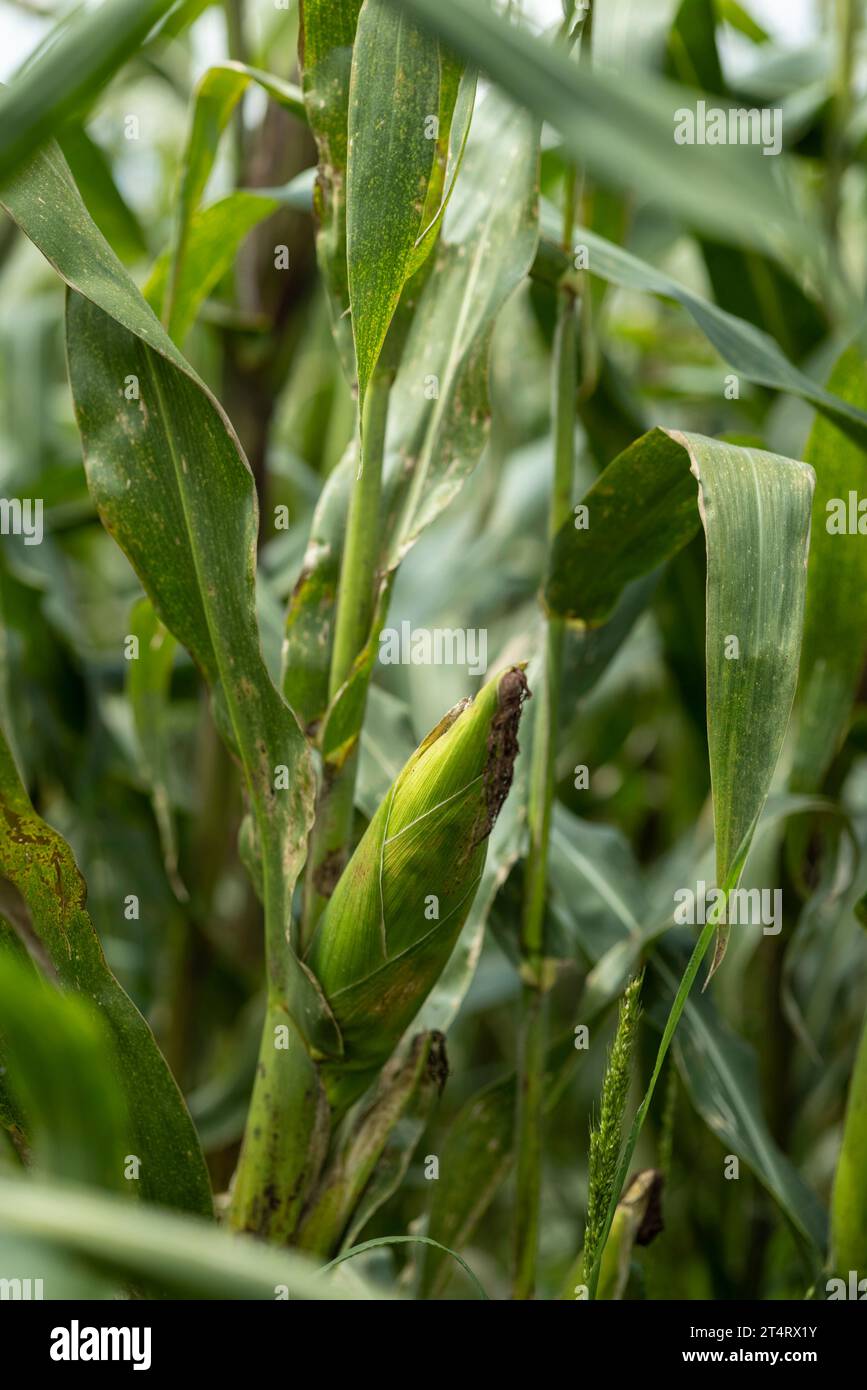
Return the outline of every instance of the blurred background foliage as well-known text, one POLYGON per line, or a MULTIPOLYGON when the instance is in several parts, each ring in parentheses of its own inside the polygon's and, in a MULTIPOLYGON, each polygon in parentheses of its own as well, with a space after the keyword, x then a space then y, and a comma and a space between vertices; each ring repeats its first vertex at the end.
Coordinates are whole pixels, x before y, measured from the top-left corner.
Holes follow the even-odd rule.
MULTIPOLYGON (((218 1193, 234 1171, 262 1023, 260 911, 236 853, 241 806, 237 775, 215 733, 200 680, 184 651, 176 649, 161 717, 166 785, 161 827, 153 806, 153 762, 136 719, 124 647, 140 585, 99 522, 87 492, 66 377, 62 286, 32 246, 6 220, 0 227, 0 493, 45 499, 46 542, 30 548, 10 535, 0 548, 3 707, 36 809, 70 841, 89 887, 89 907, 112 968, 150 1021, 189 1102, 218 1193), (123 902, 134 893, 141 915, 128 921, 123 902)), ((678 1037, 639 1149, 642 1164, 666 1169, 665 1233, 635 1258, 630 1292, 656 1298, 799 1297, 807 1279, 791 1211, 810 1221, 827 1205, 867 981, 867 944, 856 908, 867 882, 859 851, 867 841, 867 742, 862 691, 826 784, 843 817, 811 821, 806 871, 787 878, 783 934, 735 931, 725 968, 678 1037), (739 1181, 724 1180, 726 1154, 743 1157, 739 1181)), ((704 698, 704 554, 700 535, 656 581, 652 598, 593 688, 581 691, 567 653, 548 924, 558 963, 550 1026, 571 1066, 548 1113, 539 1277, 544 1296, 560 1296, 582 1239, 588 1126, 599 1093, 616 992, 600 987, 594 967, 626 929, 649 933, 670 920, 672 887, 694 880, 711 847, 704 698), (591 1024, 591 1048, 576 1052, 568 1037, 580 1022, 591 1024), (574 786, 580 765, 590 768, 589 790, 574 786)), ((593 59, 637 83, 647 71, 785 109, 786 143, 804 191, 823 203, 845 291, 829 294, 819 266, 800 280, 705 238, 658 207, 593 186, 584 215, 591 226, 698 293, 770 332, 793 361, 822 381, 863 311, 867 52, 855 21, 842 56, 835 6, 785 0, 707 5, 599 0, 593 59), (701 11, 712 16, 710 40, 684 42, 684 22, 701 11)), ((267 660, 277 674, 285 606, 298 575, 316 499, 354 432, 354 407, 332 339, 307 211, 283 206, 246 237, 232 266, 206 297, 183 350, 226 407, 254 468, 261 506, 259 606, 267 660), (273 246, 289 246, 289 270, 274 270, 273 246), (275 526, 278 507, 288 507, 289 528, 275 526)), ((550 383, 555 290, 533 277, 514 296, 497 322, 491 359, 492 433, 483 460, 458 499, 424 535, 399 571, 389 624, 487 629, 490 658, 532 658, 538 644, 551 452, 550 383)), ((297 79, 297 11, 262 0, 197 1, 194 22, 137 52, 85 122, 65 130, 61 143, 92 216, 142 286, 169 241, 183 140, 195 80, 227 55, 291 80, 297 79)), ((577 497, 619 450, 652 424, 735 438, 799 459, 813 414, 806 403, 740 379, 738 399, 725 399, 728 366, 677 302, 593 280, 592 330, 580 363, 577 497)), ((475 977, 447 1039, 451 1077, 401 1187, 365 1228, 364 1237, 448 1226, 480 1171, 460 1144, 460 1116, 482 1088, 502 1081, 514 1052, 518 978, 513 965, 521 867, 499 888, 475 977), (426 1154, 441 1155, 441 1176, 430 1214, 426 1154)), ((412 747, 475 682, 460 668, 377 665, 364 734, 358 804, 368 815, 412 747)), ((251 86, 219 147, 206 202, 239 188, 281 188, 316 161, 306 127, 251 86)), ((462 1249, 491 1297, 507 1295, 510 1165, 495 1137, 488 1152, 491 1203, 462 1249)), ((0 0, 4 79, 69 7, 0 0)), ((776 887, 791 803, 785 757, 745 884, 776 887)), ((638 1071, 648 1074, 668 996, 664 972, 647 972, 638 1071)), ((558 198, 565 164, 557 135, 544 130, 542 196, 558 198)), ((371 1254, 370 1270, 415 1269, 410 1248, 371 1254)), ((461 1274, 430 1268, 422 1276, 448 1296, 466 1293, 461 1274)), ((557 20, 541 1, 526 10, 540 28, 557 20)), ((683 952, 671 931, 669 968, 683 952)))

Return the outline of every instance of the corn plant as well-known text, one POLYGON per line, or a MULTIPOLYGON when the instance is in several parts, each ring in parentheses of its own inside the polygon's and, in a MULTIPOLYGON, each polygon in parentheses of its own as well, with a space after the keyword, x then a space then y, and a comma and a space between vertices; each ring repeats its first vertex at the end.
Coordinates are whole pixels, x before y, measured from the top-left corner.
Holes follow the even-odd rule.
POLYGON ((41 15, 18 41, 17 4, 1 0, 16 46, 0 101, 0 431, 5 497, 0 498, 0 1274, 7 1289, 37 1261, 52 1298, 839 1298, 867 1278, 867 1105, 864 665, 867 654, 867 505, 858 497, 867 446, 867 377, 858 310, 867 274, 857 219, 863 164, 861 4, 840 5, 805 46, 743 5, 684 0, 651 22, 617 0, 286 0, 138 0, 41 15))

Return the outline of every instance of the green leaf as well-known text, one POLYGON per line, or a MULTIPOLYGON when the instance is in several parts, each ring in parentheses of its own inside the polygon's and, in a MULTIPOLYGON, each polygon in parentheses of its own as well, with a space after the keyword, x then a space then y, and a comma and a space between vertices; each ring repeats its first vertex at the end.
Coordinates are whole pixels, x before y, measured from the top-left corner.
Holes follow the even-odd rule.
POLYGON ((279 998, 269 1001, 240 1159, 232 1184, 230 1222, 234 1228, 254 1232, 275 1244, 286 1245, 293 1236, 308 1194, 326 1158, 330 1134, 330 1117, 325 1092, 316 1066, 298 1034, 286 1025, 285 1007, 279 998))
POLYGON ((382 511, 381 594, 368 642, 349 678, 327 711, 329 653, 342 539, 354 467, 348 458, 329 479, 320 499, 302 571, 287 614, 284 691, 307 725, 322 722, 318 740, 327 759, 340 762, 356 740, 394 572, 420 535, 453 500, 479 460, 487 440, 490 418, 488 371, 491 335, 498 316, 532 264, 538 239, 536 165, 538 133, 535 123, 493 91, 476 110, 460 176, 447 212, 432 272, 417 303, 389 401, 382 511))
POLYGON ((862 1032, 849 1089, 842 1145, 834 1181, 832 1200, 831 1267, 837 1275, 848 1279, 849 1271, 856 1270, 860 1279, 867 1264, 867 1183, 864 1176, 867 1171, 867 1022, 862 1032))
POLYGON ((573 815, 561 804, 554 805, 549 853, 550 871, 549 902, 551 917, 546 929, 546 954, 554 959, 571 960, 584 956, 590 964, 580 999, 581 1019, 586 1023, 599 1016, 620 994, 656 937, 671 925, 671 911, 664 920, 650 909, 646 886, 627 840, 616 827, 593 823, 573 815))
POLYGON ((318 151, 318 169, 314 198, 318 224, 317 249, 319 263, 328 293, 332 325, 347 379, 354 378, 354 359, 349 311, 346 238, 346 216, 349 94, 353 44, 362 0, 304 0, 300 13, 299 57, 302 71, 302 87, 305 106, 318 151))
MULTIPOLYGON (((607 466, 584 500, 590 522, 585 530, 568 521, 555 538, 546 596, 549 609, 581 627, 597 625, 611 613, 624 587, 680 550, 702 523, 707 549, 706 660, 707 668, 707 724, 714 811, 717 883, 728 889, 737 883, 768 791, 790 715, 798 672, 814 475, 809 465, 693 435, 653 429, 607 466)), ((728 929, 721 927, 713 969, 722 961, 728 929)))
POLYGON ((361 737, 356 801, 368 820, 372 818, 391 785, 413 753, 416 742, 410 706, 374 683, 370 688, 364 726, 361 737))
POLYGON ((166 718, 176 642, 160 621, 148 599, 141 599, 132 610, 129 635, 138 640, 138 656, 128 662, 126 687, 132 713, 142 767, 150 793, 168 879, 176 896, 183 902, 187 899, 187 891, 179 875, 177 838, 169 791, 169 769, 171 752, 166 727, 166 718))
MULTIPOLYGON (((231 268, 241 244, 250 231, 281 206, 277 198, 252 191, 239 191, 194 214, 189 221, 183 257, 176 282, 172 304, 171 327, 174 340, 182 346, 203 302, 231 268)), ((167 290, 173 254, 169 249, 158 258, 143 290, 144 296, 157 314, 161 313, 167 290)))
POLYGON ((839 1017, 833 1001, 845 992, 859 956, 860 944, 851 931, 853 917, 863 922, 859 900, 863 890, 857 829, 841 805, 814 795, 787 797, 806 819, 791 826, 784 849, 789 863, 794 863, 797 885, 804 899, 784 954, 780 1003, 794 1035, 816 1067, 823 1067, 823 1054, 831 1037, 837 1036, 839 1017), (808 861, 810 838, 818 833, 821 838, 821 856, 807 883, 800 864, 808 861))
POLYGON ((476 69, 468 70, 451 54, 440 48, 440 83, 435 162, 428 186, 421 231, 416 241, 410 263, 410 275, 414 274, 424 262, 432 249, 454 189, 468 139, 476 99, 477 77, 476 69))
POLYGON ((447 213, 441 245, 428 282, 417 305, 389 402, 384 491, 387 569, 395 568, 423 531, 451 502, 476 464, 486 442, 489 425, 488 364, 491 335, 500 311, 527 275, 538 246, 537 164, 538 126, 511 103, 490 92, 476 112, 459 179, 447 213))
POLYGON ((4 206, 72 289, 67 301, 68 360, 76 414, 83 442, 88 483, 103 521, 137 571, 161 621, 189 651, 213 689, 220 730, 239 755, 261 854, 271 988, 278 992, 301 1035, 325 1052, 340 1053, 339 1037, 319 991, 288 944, 293 883, 303 861, 313 802, 313 779, 308 749, 293 714, 273 685, 262 655, 255 609, 257 507, 252 474, 223 410, 175 347, 87 215, 56 147, 40 156, 2 192, 4 206))
POLYGON ((767 165, 783 163, 782 156, 769 161, 755 145, 721 145, 675 144, 675 113, 682 108, 694 109, 695 94, 642 72, 640 83, 627 84, 621 75, 574 64, 564 52, 490 12, 479 0, 400 0, 400 6, 504 88, 508 95, 551 124, 561 134, 568 154, 597 180, 664 204, 687 222, 737 243, 769 247, 774 234, 811 257, 821 236, 788 195, 784 184, 767 165))
POLYGON ((769 41, 769 34, 744 8, 737 0, 715 0, 720 19, 730 25, 737 31, 743 34, 755 44, 761 44, 769 41))
MULTIPOLYGON (((247 1237, 229 1234, 206 1223, 130 1203, 124 1199, 68 1185, 10 1179, 0 1175, 0 1231, 20 1235, 80 1256, 95 1268, 171 1291, 181 1297, 229 1300, 273 1300, 278 1297, 302 1299, 335 1299, 372 1296, 363 1284, 356 1285, 351 1296, 342 1291, 339 1284, 300 1256, 272 1249, 247 1237)), ((46 1297, 54 1296, 49 1286, 46 1297)))
POLYGON ((751 250, 740 250, 706 238, 701 241, 701 249, 717 303, 726 306, 728 312, 768 332, 780 346, 788 358, 799 362, 820 343, 828 332, 828 318, 800 288, 795 280, 769 258, 751 250))
POLYGON ((124 261, 135 261, 147 255, 148 248, 144 233, 137 216, 124 199, 114 179, 110 159, 82 126, 71 126, 62 133, 59 143, 88 210, 102 233, 124 261))
MULTIPOLYGON (((676 992, 684 964, 683 950, 666 934, 671 926, 672 889, 654 896, 669 901, 667 920, 662 920, 626 841, 613 829, 582 821, 558 807, 559 832, 552 839, 552 875, 574 933, 592 963, 581 999, 580 1018, 587 1023, 621 991, 624 979, 645 954, 653 973, 665 986, 667 999, 676 992)), ((677 1064, 696 1109, 710 1129, 748 1165, 805 1239, 817 1250, 823 1248, 825 1216, 818 1201, 772 1137, 762 1108, 755 1052, 723 1022, 708 994, 687 994, 675 1042, 677 1064)), ((768 809, 767 823, 806 808, 787 797, 768 809)), ((682 882, 688 863, 696 864, 694 849, 670 873, 671 882, 682 882)), ((650 1009, 650 1018, 662 1027, 667 1015, 658 1003, 650 1009)))
MULTIPOLYGON (((452 1122, 440 1151, 441 1176, 433 1187, 430 1203, 428 1231, 440 1246, 456 1250, 465 1247, 490 1204, 507 1179, 514 1160, 514 1139, 517 1079, 514 1073, 485 1087, 467 1100, 452 1122)), ((576 1055, 572 1034, 549 1049, 546 1059, 545 1078, 545 1106, 548 1111, 557 1101, 564 1076, 571 1072, 576 1055)), ((440 1298, 452 1271, 436 1249, 425 1250, 419 1272, 418 1297, 440 1298)))
MULTIPOLYGON (((550 873, 556 917, 558 902, 562 905, 562 917, 567 918, 570 938, 577 932, 579 944, 591 962, 598 962, 614 944, 623 944, 624 935, 640 946, 646 909, 646 890, 629 844, 616 827, 589 822, 572 814, 561 804, 555 804, 553 815, 550 848, 550 873)), ((556 934, 548 946, 548 954, 574 957, 574 940, 564 943, 565 949, 558 951, 556 934)), ((582 1001, 584 1005, 592 981, 588 977, 582 1001)))
POLYGON ((284 636, 282 689, 286 698, 311 736, 315 734, 328 706, 329 677, 337 596, 351 485, 356 471, 354 447, 341 460, 326 480, 316 506, 301 571, 292 593, 287 611, 284 636))
POLYGON ((47 44, 38 60, 0 94, 0 181, 4 181, 65 121, 84 112, 117 70, 132 57, 154 26, 172 7, 176 0, 107 0, 96 9, 81 11, 71 23, 59 22, 57 42, 47 44))
POLYGON ((398 1193, 409 1169, 419 1143, 432 1118, 445 1077, 444 1072, 438 1077, 430 1071, 417 1088, 397 1123, 391 1131, 371 1176, 355 1209, 343 1241, 344 1248, 352 1248, 368 1224, 392 1196, 398 1193))
MULTIPOLYGON (((515 1077, 511 1076, 487 1087, 468 1101, 452 1123, 441 1150, 441 1176, 435 1185, 432 1195, 428 1231, 439 1245, 459 1250, 466 1245, 479 1221, 511 1169, 516 1090, 515 1077)), ((452 1270, 432 1248, 425 1251, 420 1267, 418 1297, 424 1299, 440 1297, 452 1270)))
POLYGON ((398 12, 384 0, 366 0, 360 12, 353 53, 349 97, 347 186, 347 271, 359 395, 359 415, 362 419, 366 392, 406 281, 416 268, 415 250, 427 226, 425 218, 429 189, 436 166, 436 132, 429 127, 440 111, 440 57, 437 43, 421 32, 403 11, 398 12))
MULTIPOLYGON (((23 1163, 23 1151, 26 1144, 27 1121, 21 1106, 8 1082, 8 1076, 0 1069, 0 1167, 12 1157, 15 1162, 23 1163)), ((27 912, 22 912, 14 889, 7 884, 0 887, 0 962, 7 957, 35 977, 36 969, 21 938, 11 923, 18 920, 20 928, 27 930, 27 912)), ((0 1034, 0 1054, 2 1054, 2 1034, 0 1034)))
MULTIPOLYGON (((582 624, 599 623, 611 612, 623 587, 682 547, 694 529, 687 516, 696 496, 683 474, 685 460, 671 453, 670 442, 687 450, 699 487, 699 508, 706 535, 708 562, 706 632, 708 729, 713 795, 718 884, 726 891, 736 886, 773 775, 791 709, 798 666, 813 478, 809 467, 766 454, 678 434, 665 437, 654 430, 610 464, 588 495, 590 529, 578 531, 568 524, 556 539, 547 597, 554 608, 582 624), (726 660, 726 636, 739 639, 738 659, 726 660), (604 549, 606 573, 598 577, 599 543, 604 549), (744 573, 742 556, 754 557, 750 572, 744 573)), ((617 1188, 622 1186, 669 1047, 717 923, 713 914, 700 936, 675 995, 651 1077, 622 1156, 617 1188)), ((728 927, 720 925, 712 973, 722 960, 728 927)), ((598 1276, 598 1260, 591 1275, 591 1289, 598 1276)))
POLYGON ((209 1180, 193 1125, 176 1085, 144 1019, 112 975, 85 907, 86 889, 70 849, 63 838, 34 813, 4 738, 0 733, 0 858, 5 876, 20 893, 29 914, 31 929, 62 984, 93 1002, 110 1029, 117 1052, 118 1074, 130 1115, 135 1153, 141 1161, 140 1192, 146 1200, 210 1215, 212 1206, 209 1180))
MULTIPOLYGON (((717 302, 726 306, 728 311, 770 332, 788 356, 800 360, 827 332, 827 319, 786 272, 770 258, 755 251, 727 246, 720 242, 702 238, 700 246, 717 302)), ((685 84, 726 97, 728 104, 735 104, 723 79, 716 43, 716 0, 683 0, 669 35, 668 51, 672 74, 685 84)))
POLYGON ((5 1274, 21 1270, 24 1280, 29 1276, 26 1272, 38 1268, 43 1292, 48 1289, 53 1299, 99 1300, 123 1297, 125 1292, 118 1286, 118 1282, 100 1274, 75 1256, 40 1241, 5 1233, 0 1227, 0 1262, 5 1274))
MULTIPOLYGON (((763 1112, 756 1053, 722 1021, 708 994, 691 994, 686 1003, 675 1043, 675 1056, 679 1071, 698 1113, 731 1153, 738 1154, 767 1189, 788 1218, 816 1252, 824 1251, 827 1219, 818 1200, 772 1137, 763 1112)), ((673 994, 685 959, 668 943, 653 955, 653 967, 673 994)))
POLYGON ((63 995, 42 980, 30 964, 0 945, 0 1079, 0 1086, 8 1087, 24 1119, 29 1165, 45 1174, 119 1190, 135 1190, 136 1183, 124 1184, 124 1159, 133 1140, 128 1125, 125 1100, 119 1082, 113 1041, 106 1023, 84 996, 63 995))
MULTIPOLYGON (((232 267, 239 248, 250 231, 284 205, 305 212, 312 211, 313 168, 302 172, 284 186, 270 189, 242 189, 230 194, 204 209, 198 209, 189 220, 185 243, 185 250, 175 289, 173 312, 173 332, 175 339, 181 346, 203 302, 232 267)), ((171 245, 157 260, 143 289, 144 296, 158 316, 162 313, 172 261, 171 245)))
POLYGON ((255 995, 234 1023, 227 1041, 226 1054, 218 1068, 210 1073, 200 1086, 189 1093, 188 1104, 205 1154, 236 1144, 242 1137, 249 1108, 249 1100, 255 1077, 262 1030, 262 998, 255 995))
POLYGON ((682 0, 668 35, 668 63, 673 77, 687 85, 721 96, 725 89, 716 41, 716 0, 682 0))
POLYGON ((573 700, 586 696, 601 679, 632 632, 639 617, 651 602, 661 577, 661 570, 656 570, 630 585, 624 590, 610 619, 601 626, 581 630, 573 629, 565 634, 563 686, 573 700))
MULTIPOLYGON (((595 1016, 617 997, 645 954, 656 949, 658 941, 673 927, 674 891, 690 877, 707 880, 713 871, 711 834, 690 832, 663 864, 652 888, 643 881, 628 842, 614 827, 599 825, 573 816, 560 804, 555 807, 551 848, 552 906, 556 927, 550 953, 569 958, 563 947, 574 940, 592 964, 585 979, 581 1002, 582 1017, 595 1016)), ((757 828, 754 845, 789 817, 812 813, 839 819, 841 814, 831 802, 817 797, 786 796, 770 796, 757 828)), ((786 953, 788 962, 797 936, 786 953)))
POLYGON ((189 320, 189 278, 195 274, 185 266, 193 216, 197 209, 215 161, 220 138, 238 102, 251 83, 256 83, 274 100, 301 119, 307 118, 300 89, 269 74, 237 62, 229 62, 210 67, 198 82, 193 99, 193 112, 181 167, 176 224, 162 316, 171 337, 180 342, 185 319, 189 320))
POLYGON ((301 1248, 327 1256, 338 1248, 344 1232, 348 1234, 347 1244, 352 1244, 352 1233, 346 1230, 351 1219, 353 1231, 359 1230, 392 1192, 405 1171, 448 1073, 442 1037, 439 1033, 417 1033, 405 1054, 397 1053, 383 1069, 371 1099, 340 1144, 308 1202, 295 1243, 301 1248), (400 1140, 393 1142, 393 1131, 406 1120, 400 1140), (355 1214, 363 1199, 366 1207, 362 1215, 355 1214), (386 1162, 382 1163, 388 1145, 391 1149, 386 1162))
MULTIPOLYGON (((575 231, 575 243, 587 247, 589 272, 622 287, 674 299, 684 307, 726 362, 749 381, 797 396, 807 401, 858 438, 867 430, 867 412, 841 398, 810 379, 787 359, 774 339, 753 324, 746 322, 691 291, 661 271, 584 227, 575 231)), ((545 208, 548 225, 552 218, 545 208)))
MULTIPOLYGON (((844 734, 856 695, 867 649, 867 549, 860 528, 862 517, 856 510, 854 534, 848 529, 854 483, 865 474, 866 450, 828 419, 817 417, 804 450, 804 458, 815 467, 817 479, 814 501, 803 638, 802 674, 798 698, 798 731, 791 782, 795 791, 812 791, 818 789, 844 734), (841 512, 846 522, 841 530, 841 512)), ((867 366, 859 349, 853 346, 840 357, 829 378, 829 389, 854 405, 867 408, 867 366)))
MULTIPOLYGON (((597 1296, 598 1300, 620 1300, 626 1296, 632 1264, 633 1248, 638 1243, 647 1243, 639 1239, 642 1227, 655 1203, 662 1201, 663 1177, 657 1170, 649 1169, 635 1174, 618 1201, 603 1259, 597 1296)), ((657 1234, 660 1226, 654 1225, 654 1230, 657 1234)))
POLYGON ((419 1244, 429 1247, 436 1247, 444 1254, 452 1258, 465 1272, 477 1291, 479 1297, 486 1300, 487 1296, 480 1282, 465 1261, 455 1251, 440 1245, 429 1237, 423 1236, 393 1236, 372 1239, 341 1253, 326 1269, 331 1269, 356 1256, 372 1249, 401 1244, 419 1244))

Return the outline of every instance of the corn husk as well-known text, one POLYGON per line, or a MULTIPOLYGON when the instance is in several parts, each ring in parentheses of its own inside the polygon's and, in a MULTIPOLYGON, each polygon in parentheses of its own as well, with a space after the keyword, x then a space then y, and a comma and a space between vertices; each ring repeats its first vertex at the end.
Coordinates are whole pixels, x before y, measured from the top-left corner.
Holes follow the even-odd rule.
POLYGON ((489 681, 474 700, 458 704, 430 733, 393 783, 340 879, 311 943, 307 963, 319 981, 343 1036, 344 1054, 340 1063, 323 1063, 322 1076, 331 1105, 340 1110, 360 1093, 394 1049, 444 969, 470 909, 482 873, 488 837, 511 785, 521 707, 528 693, 522 669, 513 666, 489 681))

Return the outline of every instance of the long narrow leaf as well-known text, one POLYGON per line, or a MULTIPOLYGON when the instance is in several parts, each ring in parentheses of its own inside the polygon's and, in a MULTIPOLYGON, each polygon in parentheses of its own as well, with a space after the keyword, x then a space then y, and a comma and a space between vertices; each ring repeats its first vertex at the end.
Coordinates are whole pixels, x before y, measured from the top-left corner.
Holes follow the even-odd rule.
POLYGON ((860 1039, 849 1089, 842 1144, 834 1184, 832 1206, 832 1265, 836 1274, 848 1279, 850 1270, 855 1270, 861 1279, 867 1260, 867 1188, 864 1181, 865 1165, 867 1161, 867 1024, 864 1025, 860 1039))
MULTIPOLYGON (((214 204, 193 214, 186 230, 183 256, 178 269, 171 302, 170 328, 174 340, 182 346, 203 302, 233 265, 240 245, 247 234, 281 206, 275 197, 246 190, 228 195, 214 204)), ((171 248, 158 258, 143 290, 144 296, 157 314, 162 314, 173 264, 171 248)))
POLYGON ((306 119, 301 90, 266 72, 235 62, 210 67, 198 83, 194 94, 192 119, 182 161, 175 232, 169 267, 163 316, 171 336, 179 341, 184 321, 181 317, 184 294, 185 262, 192 221, 217 156, 220 138, 236 106, 251 83, 255 83, 279 104, 301 119, 306 119))
MULTIPOLYGON (((550 609, 581 627, 597 625, 609 615, 625 585, 676 553, 702 524, 707 548, 706 660, 707 664, 707 719, 713 801, 718 885, 730 888, 737 883, 769 788, 791 712, 798 672, 814 474, 809 465, 691 435, 653 430, 613 461, 585 497, 586 516, 567 523, 555 540, 546 597, 550 609)), ((726 940, 726 928, 721 929, 714 969, 721 962, 726 940)))
POLYGON ((769 166, 780 161, 765 158, 755 145, 710 146, 674 143, 675 115, 681 108, 694 108, 696 94, 642 73, 640 83, 626 83, 620 75, 573 65, 562 51, 493 14, 481 0, 389 0, 427 25, 522 104, 559 130, 571 157, 600 181, 666 204, 690 223, 740 243, 767 247, 774 233, 812 255, 808 227, 769 166))
POLYGON ((353 1295, 347 1295, 335 1280, 328 1279, 311 1263, 294 1254, 273 1250, 246 1237, 231 1235, 208 1224, 150 1208, 144 1209, 118 1198, 67 1185, 16 1180, 0 1176, 0 1233, 25 1236, 79 1255, 99 1269, 169 1289, 181 1297, 232 1300, 295 1298, 320 1300, 370 1296, 363 1283, 355 1283, 353 1295))
POLYGON ((4 737, 0 734, 0 862, 4 876, 15 886, 26 906, 35 938, 61 983, 94 1003, 110 1028, 117 1054, 120 1081, 130 1114, 135 1146, 133 1153, 141 1161, 140 1192, 149 1200, 210 1216, 212 1208, 209 1180, 193 1125, 176 1085, 144 1019, 112 975, 85 906, 86 889, 70 849, 61 836, 37 816, 28 799, 4 737))
MULTIPOLYGON (((813 510, 810 566, 808 571, 801 684, 799 692, 799 724, 793 771, 793 789, 801 791, 816 791, 834 755, 849 718, 867 652, 867 521, 858 509, 860 488, 854 486, 867 470, 867 444, 854 441, 829 419, 817 418, 804 449, 804 457, 816 468, 817 484, 813 510)), ((858 407, 867 408, 867 365, 859 348, 852 347, 840 359, 829 377, 829 389, 858 407)))
POLYGON ((300 12, 299 54, 302 71, 302 89, 310 127, 316 141, 319 158, 314 198, 318 224, 317 247, 318 258, 328 294, 333 329, 347 379, 354 378, 354 359, 349 308, 349 294, 347 273, 346 222, 349 93, 353 45, 362 0, 304 0, 300 12))
POLYGON ((251 471, 221 407, 176 348, 90 220, 56 148, 41 155, 1 192, 4 205, 68 284, 68 359, 89 484, 104 524, 135 566, 162 622, 191 653, 214 691, 220 729, 241 758, 262 864, 262 887, 271 934, 272 985, 280 992, 297 1027, 307 1039, 335 1055, 340 1040, 321 995, 288 944, 292 886, 303 860, 314 796, 308 749, 293 714, 273 685, 261 652, 255 608, 256 498, 251 471))
MULTIPOLYGON (((708 996, 694 994, 687 1000, 675 1043, 675 1054, 679 1071, 698 1112, 720 1139, 750 1167, 818 1256, 824 1251, 828 1218, 815 1196, 774 1140, 763 1115, 756 1052, 723 1023, 708 996)), ((676 967, 684 963, 671 951, 659 951, 654 954, 654 968, 673 992, 678 980, 676 967)))
POLYGON ((120 1191, 124 1186, 124 1160, 134 1139, 128 1125, 126 1100, 121 1087, 110 1028, 84 995, 62 993, 42 980, 30 961, 0 945, 0 1017, 3 1026, 0 1041, 0 1089, 11 1093, 17 1111, 23 1114, 29 1166, 40 1173, 120 1191))
POLYGON ((414 268, 414 250, 425 229, 425 209, 435 168, 437 121, 440 108, 441 71, 438 44, 416 26, 405 13, 394 10, 385 0, 365 0, 359 18, 354 44, 349 99, 347 191, 347 270, 361 414, 367 389, 404 286, 414 268))
POLYGON ((0 181, 5 181, 57 127, 72 116, 82 114, 102 88, 142 43, 156 23, 171 9, 176 0, 107 0, 96 9, 83 11, 68 27, 62 23, 58 42, 47 45, 41 58, 0 95, 0 181))
MULTIPOLYGON (((700 296, 660 270, 584 227, 575 230, 575 243, 587 248, 589 272, 619 286, 672 299, 681 304, 727 363, 751 382, 787 392, 806 400, 857 438, 867 438, 867 410, 813 381, 789 361, 775 340, 761 329, 700 296)), ((550 228, 551 218, 546 208, 546 219, 550 228)))
MULTIPOLYGON (((491 335, 499 313, 532 264, 537 243, 536 124, 494 92, 476 110, 460 176, 446 215, 433 271, 417 305, 390 398, 384 482, 380 602, 367 645, 319 729, 319 742, 329 759, 342 760, 357 738, 365 691, 378 650, 378 640, 394 571, 417 539, 455 497, 481 456, 489 429, 488 361, 491 335)), ((330 479, 321 498, 302 573, 287 614, 284 692, 308 724, 322 721, 327 709, 327 659, 352 463, 348 460, 330 479)))
POLYGON ((178 872, 178 844, 169 790, 170 749, 166 719, 176 642, 157 617, 148 599, 142 599, 134 606, 130 623, 130 635, 138 639, 138 656, 128 664, 127 689, 144 774, 149 788, 160 839, 167 876, 177 897, 185 901, 187 894, 178 872))

